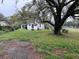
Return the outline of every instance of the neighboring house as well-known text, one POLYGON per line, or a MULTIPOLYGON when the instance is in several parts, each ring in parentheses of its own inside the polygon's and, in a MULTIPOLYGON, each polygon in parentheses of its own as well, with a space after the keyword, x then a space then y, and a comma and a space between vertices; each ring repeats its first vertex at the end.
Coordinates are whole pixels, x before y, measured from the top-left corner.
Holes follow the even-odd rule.
POLYGON ((26 24, 22 24, 21 26, 21 30, 23 28, 26 28, 28 30, 41 30, 45 29, 45 28, 44 24, 38 23, 30 23, 26 24))
POLYGON ((0 20, 0 26, 10 26, 9 22, 4 20, 0 20))

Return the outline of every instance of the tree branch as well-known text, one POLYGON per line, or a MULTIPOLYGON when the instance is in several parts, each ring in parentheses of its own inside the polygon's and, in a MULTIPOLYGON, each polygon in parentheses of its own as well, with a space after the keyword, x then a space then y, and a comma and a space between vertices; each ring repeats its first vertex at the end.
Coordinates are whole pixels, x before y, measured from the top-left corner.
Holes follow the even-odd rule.
POLYGON ((64 4, 66 0, 62 0, 63 5, 64 4))
POLYGON ((75 0, 70 0, 70 1, 64 4, 64 6, 65 6, 74 1, 75 0))
POLYGON ((79 9, 77 10, 76 11, 75 9, 74 14, 79 14, 79 9))
POLYGON ((47 23, 53 26, 54 28, 54 24, 50 21, 42 21, 43 23, 47 23))
POLYGON ((56 17, 56 13, 54 9, 53 10, 52 5, 50 1, 48 0, 46 0, 47 2, 50 6, 51 11, 54 17, 54 19, 58 18, 56 17))
POLYGON ((47 4, 48 2, 50 6, 54 6, 52 5, 53 3, 56 8, 58 7, 57 3, 53 0, 46 0, 47 4))
POLYGON ((76 6, 79 1, 79 0, 75 0, 75 1, 69 8, 65 16, 63 17, 61 23, 60 21, 60 26, 63 25, 64 21, 71 15, 72 15, 72 12, 73 14, 75 7, 76 9, 76 6))

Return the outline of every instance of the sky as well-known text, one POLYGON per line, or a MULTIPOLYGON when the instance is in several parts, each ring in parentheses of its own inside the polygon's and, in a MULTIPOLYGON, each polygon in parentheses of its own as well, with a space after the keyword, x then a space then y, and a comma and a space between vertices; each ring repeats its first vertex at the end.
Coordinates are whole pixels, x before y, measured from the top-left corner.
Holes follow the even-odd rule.
POLYGON ((16 0, 4 0, 4 2, 2 3, 0 3, 0 14, 1 12, 4 16, 8 17, 6 16, 10 16, 14 14, 15 12, 16 14, 17 8, 20 9, 27 3, 28 3, 32 0, 19 0, 19 1, 16 6, 16 0))

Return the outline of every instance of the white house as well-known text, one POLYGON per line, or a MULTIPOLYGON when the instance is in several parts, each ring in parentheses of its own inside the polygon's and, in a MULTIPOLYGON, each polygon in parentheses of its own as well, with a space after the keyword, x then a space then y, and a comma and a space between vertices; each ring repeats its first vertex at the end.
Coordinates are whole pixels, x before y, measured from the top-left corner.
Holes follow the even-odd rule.
POLYGON ((21 25, 21 29, 24 28, 28 29, 29 30, 41 30, 45 29, 45 25, 40 23, 29 23, 27 24, 23 24, 21 25))

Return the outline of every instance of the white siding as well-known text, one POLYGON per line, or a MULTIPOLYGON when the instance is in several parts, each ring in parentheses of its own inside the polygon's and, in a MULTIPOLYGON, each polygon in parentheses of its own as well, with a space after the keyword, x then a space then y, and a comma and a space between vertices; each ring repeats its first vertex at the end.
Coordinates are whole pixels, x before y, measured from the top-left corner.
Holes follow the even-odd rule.
POLYGON ((28 30, 32 30, 32 25, 29 25, 28 23, 27 28, 28 30))
POLYGON ((34 26, 34 30, 38 30, 38 26, 34 26))

